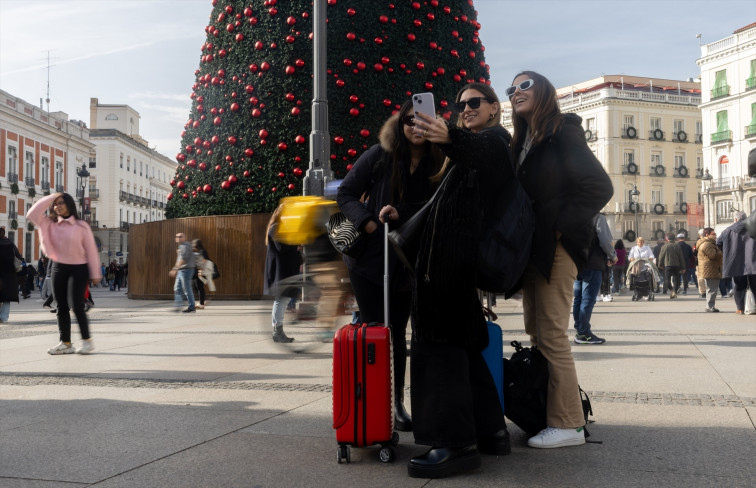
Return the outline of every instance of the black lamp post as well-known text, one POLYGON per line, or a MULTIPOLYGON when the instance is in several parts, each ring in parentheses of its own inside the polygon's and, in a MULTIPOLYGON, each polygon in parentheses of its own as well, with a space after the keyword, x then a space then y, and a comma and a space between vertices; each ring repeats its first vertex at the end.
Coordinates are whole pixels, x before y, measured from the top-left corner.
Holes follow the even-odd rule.
POLYGON ((633 207, 635 215, 635 225, 636 239, 640 236, 638 218, 638 210, 639 204, 638 202, 640 193, 637 189, 637 187, 635 184, 633 188, 630 192, 630 195, 633 203, 633 207))
POLYGON ((85 187, 90 174, 86 167, 86 164, 82 164, 82 167, 77 169, 77 176, 79 177, 80 187, 79 199, 83 220, 84 209, 84 205, 85 187))

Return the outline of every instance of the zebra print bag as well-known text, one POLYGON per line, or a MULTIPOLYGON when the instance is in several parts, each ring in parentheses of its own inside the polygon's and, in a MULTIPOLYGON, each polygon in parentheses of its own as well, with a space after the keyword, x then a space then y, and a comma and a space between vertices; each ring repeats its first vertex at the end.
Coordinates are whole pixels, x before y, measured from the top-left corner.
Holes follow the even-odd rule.
POLYGON ((351 221, 350 222, 342 212, 337 212, 332 215, 326 224, 326 228, 329 240, 337 251, 348 256, 355 258, 359 257, 363 250, 366 242, 366 235, 358 230, 351 221))

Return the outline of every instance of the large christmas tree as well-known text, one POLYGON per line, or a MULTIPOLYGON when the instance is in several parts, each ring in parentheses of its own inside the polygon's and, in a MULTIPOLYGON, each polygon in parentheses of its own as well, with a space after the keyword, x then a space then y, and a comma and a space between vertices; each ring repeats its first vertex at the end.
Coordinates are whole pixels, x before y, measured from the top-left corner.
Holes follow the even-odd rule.
MULTIPOLYGON (((309 165, 309 142, 313 77, 312 1, 250 1, 212 0, 213 7, 192 92, 192 109, 182 137, 182 146, 166 212, 167 217, 271 212, 281 197, 302 194, 302 182, 309 165)), ((449 119, 457 90, 466 83, 476 81, 488 82, 488 71, 478 33, 480 27, 472 0, 328 0, 328 76, 327 85, 332 171, 341 179, 364 150, 376 143, 380 126, 414 92, 433 91, 438 110, 449 119)))

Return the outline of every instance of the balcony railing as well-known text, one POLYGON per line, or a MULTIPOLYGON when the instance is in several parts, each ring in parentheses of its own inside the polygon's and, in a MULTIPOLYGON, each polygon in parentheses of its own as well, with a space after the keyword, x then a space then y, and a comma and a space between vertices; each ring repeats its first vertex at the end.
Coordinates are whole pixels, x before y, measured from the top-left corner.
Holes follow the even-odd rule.
POLYGON ((134 202, 135 198, 134 194, 128 193, 128 201, 130 202, 134 202))
POLYGON ((756 124, 751 125, 745 126, 745 138, 749 138, 756 137, 756 124))
POLYGON ((61 193, 65 191, 65 190, 63 185, 56 185, 55 188, 56 192, 61 193))
POLYGON ((17 219, 17 212, 15 211, 10 211, 12 212, 8 212, 8 219, 13 220, 13 219, 17 219))
POLYGON ((746 87, 746 91, 750 91, 751 90, 756 89, 756 77, 753 77, 746 79, 746 84, 745 82, 746 87))
POLYGON ((122 201, 127 201, 128 199, 128 195, 126 192, 122 191, 120 191, 119 200, 122 201))
POLYGON ((728 85, 726 86, 719 87, 711 90, 711 100, 712 100, 724 97, 729 96, 730 92, 730 86, 728 85))
POLYGON ((127 222, 122 221, 120 225, 120 229, 126 231, 128 231, 129 227, 129 223, 127 222))
POLYGON ((667 213, 667 205, 661 203, 651 204, 651 211, 655 214, 657 215, 661 215, 667 213))
POLYGON ((695 176, 698 180, 699 179, 703 178, 704 174, 703 168, 697 168, 696 171, 695 176))
POLYGON ((687 167, 683 165, 680 166, 674 169, 673 177, 680 178, 687 178, 691 175, 689 175, 689 171, 687 167))
POLYGON ((650 170, 649 175, 652 176, 660 177, 665 176, 666 172, 666 170, 664 166, 660 164, 653 166, 650 167, 650 170))
POLYGON ((702 142, 703 134, 696 134, 695 137, 695 143, 698 144, 702 144, 702 142))
POLYGON ((33 188, 35 185, 35 179, 32 177, 26 177, 25 180, 25 185, 29 188, 33 188))
POLYGON ((649 130, 649 140, 665 141, 664 140, 664 133, 665 132, 660 129, 653 129, 649 130))
POLYGON ((90 187, 89 190, 89 195, 91 200, 97 200, 99 197, 99 189, 90 187))
POLYGON ((40 185, 43 191, 49 191, 50 189, 50 182, 48 181, 42 181, 40 185))
POLYGON ((18 174, 16 173, 8 173, 7 175, 7 179, 9 183, 13 184, 14 183, 18 183, 18 174))
POLYGON ((622 132, 621 137, 624 138, 634 139, 637 138, 637 129, 631 126, 627 126, 629 127, 622 128, 622 132))
POLYGON ((732 142, 733 138, 731 130, 727 130, 711 134, 711 143, 714 144, 721 143, 732 142))
POLYGON ((733 186, 731 180, 727 179, 726 180, 712 181, 707 190, 713 191, 722 190, 730 190, 733 186))

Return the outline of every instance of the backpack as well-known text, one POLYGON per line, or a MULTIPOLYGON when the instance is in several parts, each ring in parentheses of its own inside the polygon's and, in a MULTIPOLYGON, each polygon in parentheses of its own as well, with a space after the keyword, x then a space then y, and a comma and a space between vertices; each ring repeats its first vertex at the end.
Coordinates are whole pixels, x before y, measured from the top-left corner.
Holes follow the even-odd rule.
MULTIPOLYGON (((549 379, 548 362, 536 346, 528 348, 522 346, 517 340, 510 343, 515 349, 511 359, 504 359, 504 400, 506 417, 529 435, 533 436, 547 427, 546 417, 547 393, 549 379)), ((589 415, 593 415, 590 399, 585 391, 579 388, 583 412, 586 425, 594 421, 588 419, 589 415)), ((586 438, 590 436, 586 428, 584 428, 586 438)))
POLYGON ((503 206, 504 211, 482 220, 482 233, 478 251, 476 287, 482 290, 495 293, 515 292, 529 260, 535 226, 535 217, 530 198, 519 181, 515 179, 511 182, 513 187, 512 198, 503 206))

